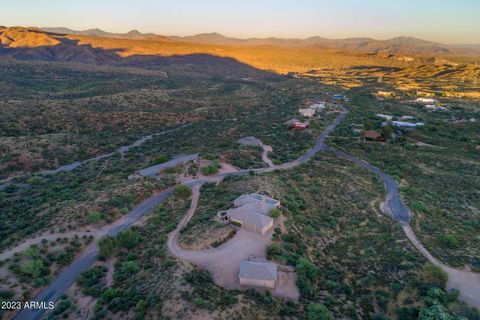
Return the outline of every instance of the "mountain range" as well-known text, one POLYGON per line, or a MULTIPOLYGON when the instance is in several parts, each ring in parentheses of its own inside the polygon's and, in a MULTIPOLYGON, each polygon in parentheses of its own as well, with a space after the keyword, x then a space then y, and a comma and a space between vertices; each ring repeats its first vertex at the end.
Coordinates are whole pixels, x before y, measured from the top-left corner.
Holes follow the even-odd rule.
POLYGON ((135 39, 150 39, 160 37, 165 37, 152 33, 142 33, 137 30, 132 30, 126 33, 113 33, 101 30, 97 28, 78 31, 63 27, 46 27, 44 28, 40 28, 40 30, 47 32, 59 34, 68 34, 89 36, 96 37, 112 38, 135 39))
POLYGON ((218 33, 204 33, 191 36, 170 36, 166 37, 152 33, 142 33, 136 30, 132 30, 126 33, 112 33, 104 31, 100 29, 91 29, 80 31, 73 30, 62 27, 49 28, 44 26, 43 31, 61 34, 71 34, 98 37, 134 39, 148 39, 152 40, 159 39, 163 40, 167 39, 184 42, 219 45, 263 46, 296 47, 311 47, 315 46, 334 49, 358 51, 371 52, 381 52, 411 54, 444 55, 480 55, 480 44, 455 45, 451 45, 419 39, 412 37, 397 37, 387 40, 378 40, 366 37, 362 38, 331 39, 317 36, 304 39, 294 38, 255 38, 241 39, 232 37, 228 37, 218 33))

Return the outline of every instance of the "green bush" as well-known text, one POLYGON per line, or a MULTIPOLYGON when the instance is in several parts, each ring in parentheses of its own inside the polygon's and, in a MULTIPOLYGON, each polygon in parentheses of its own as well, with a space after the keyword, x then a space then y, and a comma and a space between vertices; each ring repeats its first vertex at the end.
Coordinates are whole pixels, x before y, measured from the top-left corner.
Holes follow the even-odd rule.
POLYGON ((434 305, 428 308, 425 308, 421 310, 419 315, 418 320, 453 320, 453 318, 446 310, 443 306, 438 304, 434 304, 434 305))
POLYGON ((444 288, 446 283, 448 280, 448 274, 439 267, 434 265, 430 263, 427 263, 423 266, 422 271, 422 277, 425 282, 431 284, 435 285, 441 288, 444 288))
POLYGON ((192 194, 192 192, 191 188, 185 185, 177 185, 173 188, 173 192, 175 196, 175 197, 180 198, 186 199, 187 198, 192 194))
POLYGON ((110 236, 106 236, 99 240, 99 259, 105 259, 115 252, 116 248, 117 250, 118 243, 117 239, 110 236))
POLYGON ((95 266, 90 269, 81 273, 77 278, 77 284, 81 287, 83 292, 88 295, 95 297, 99 297, 102 292, 103 287, 102 280, 108 270, 108 268, 104 266, 95 266))
POLYGON ((279 210, 275 208, 273 209, 269 212, 270 217, 274 218, 278 218, 281 214, 280 210, 279 210))
POLYGON ((219 169, 218 167, 213 165, 208 165, 210 166, 203 167, 200 169, 202 174, 207 175, 212 175, 218 173, 219 169))
POLYGON ((449 234, 451 235, 441 235, 437 237, 438 241, 439 242, 441 246, 446 247, 451 249, 455 249, 459 247, 460 247, 460 241, 457 236, 453 235, 449 234))
POLYGON ((4 290, 0 290, 0 299, 2 299, 6 300, 11 299, 14 295, 15 294, 14 291, 9 289, 10 290, 2 289, 4 290))
POLYGON ((97 223, 102 219, 103 215, 102 213, 98 212, 90 212, 88 216, 88 220, 92 223, 97 223))
POLYGON ((164 163, 168 161, 168 157, 166 155, 162 154, 154 158, 153 163, 154 165, 159 164, 164 163))
POLYGON ((141 243, 142 239, 141 235, 139 233, 132 229, 127 229, 122 231, 118 234, 117 238, 120 244, 124 247, 128 249, 132 249, 141 243))
POLYGON ((39 277, 42 273, 44 266, 43 261, 40 259, 34 259, 36 260, 31 260, 24 263, 20 268, 22 272, 23 273, 30 276, 30 277, 34 279, 39 277))
POLYGON ((307 308, 308 312, 307 316, 309 320, 332 320, 333 318, 331 313, 323 304, 315 303, 310 303, 307 308))

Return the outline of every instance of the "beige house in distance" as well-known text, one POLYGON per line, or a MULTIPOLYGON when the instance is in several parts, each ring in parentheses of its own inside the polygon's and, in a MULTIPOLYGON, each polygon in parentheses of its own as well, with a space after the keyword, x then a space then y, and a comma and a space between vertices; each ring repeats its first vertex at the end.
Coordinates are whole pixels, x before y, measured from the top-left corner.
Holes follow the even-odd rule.
POLYGON ((245 260, 240 262, 239 279, 240 285, 266 288, 273 289, 276 287, 277 279, 277 264, 269 262, 251 261, 245 260))

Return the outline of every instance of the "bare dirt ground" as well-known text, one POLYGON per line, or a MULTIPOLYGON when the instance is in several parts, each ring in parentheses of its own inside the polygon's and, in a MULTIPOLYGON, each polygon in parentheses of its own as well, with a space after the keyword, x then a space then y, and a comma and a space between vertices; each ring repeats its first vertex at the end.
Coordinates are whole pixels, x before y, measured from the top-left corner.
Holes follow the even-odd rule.
MULTIPOLYGON (((196 251, 187 250, 182 248, 178 241, 180 231, 188 222, 194 214, 198 204, 200 186, 194 186, 192 189, 192 201, 191 206, 174 231, 169 234, 168 243, 168 248, 173 255, 180 259, 202 267, 206 269, 211 273, 216 284, 228 289, 246 289, 238 283, 238 275, 240 262, 252 256, 259 258, 266 259, 266 249, 272 238, 273 232, 273 228, 268 232, 262 235, 240 228, 234 237, 222 245, 216 248, 206 250, 196 251)), ((286 298, 295 299, 299 297, 295 282, 295 274, 293 273, 287 275, 282 273, 274 293, 286 298)))

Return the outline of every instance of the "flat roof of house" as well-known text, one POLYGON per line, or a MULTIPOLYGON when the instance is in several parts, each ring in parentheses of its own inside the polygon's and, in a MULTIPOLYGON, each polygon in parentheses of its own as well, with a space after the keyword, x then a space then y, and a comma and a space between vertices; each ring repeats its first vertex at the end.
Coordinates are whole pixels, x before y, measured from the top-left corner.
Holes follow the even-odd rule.
POLYGON ((279 203, 279 201, 260 194, 255 193, 253 194, 243 195, 238 198, 234 201, 234 206, 239 207, 248 205, 252 210, 257 211, 263 214, 267 214, 273 209, 277 207, 279 203))
POLYGON ((253 225, 257 226, 258 228, 262 229, 271 224, 273 220, 272 218, 264 214, 254 211, 251 207, 247 206, 240 207, 228 210, 228 216, 232 219, 240 221, 253 225))
POLYGON ((382 136, 381 133, 378 132, 373 130, 367 130, 369 131, 365 131, 364 134, 365 138, 370 138, 374 139, 378 138, 382 136))
POLYGON ((276 281, 277 279, 277 264, 269 262, 265 262, 251 261, 244 260, 240 262, 240 266, 239 277, 242 278, 246 278, 250 279, 276 281))

